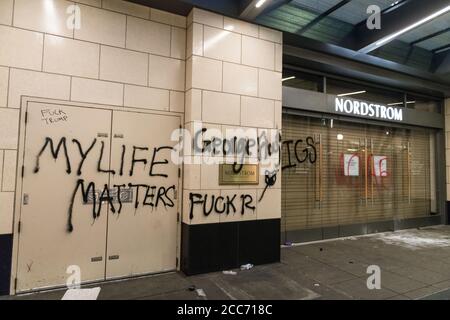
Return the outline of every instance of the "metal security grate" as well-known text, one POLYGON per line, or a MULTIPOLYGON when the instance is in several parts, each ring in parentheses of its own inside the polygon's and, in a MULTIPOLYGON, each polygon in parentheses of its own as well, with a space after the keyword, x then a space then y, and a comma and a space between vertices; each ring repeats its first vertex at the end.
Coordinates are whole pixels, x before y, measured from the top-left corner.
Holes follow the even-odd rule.
POLYGON ((390 128, 289 115, 283 115, 283 150, 282 159, 284 168, 282 172, 282 223, 284 231, 292 231, 415 218, 431 215, 431 171, 432 155, 429 148, 433 143, 431 131, 423 129, 411 129, 390 128), (308 144, 307 141, 314 141, 314 145, 308 144), (311 157, 304 160, 307 155, 311 157))

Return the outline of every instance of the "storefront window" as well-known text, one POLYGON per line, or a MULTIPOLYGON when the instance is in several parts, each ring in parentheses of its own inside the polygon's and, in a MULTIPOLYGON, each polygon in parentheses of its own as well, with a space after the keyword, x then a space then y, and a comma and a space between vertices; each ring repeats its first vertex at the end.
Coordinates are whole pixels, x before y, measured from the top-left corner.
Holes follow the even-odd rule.
POLYGON ((313 91, 320 92, 324 92, 324 88, 323 83, 325 77, 316 75, 298 71, 286 69, 283 72, 283 86, 293 87, 296 88, 313 91))
POLYGON ((288 242, 296 242, 317 240, 321 237, 335 237, 396 229, 396 221, 429 217, 436 214, 434 140, 434 130, 416 128, 412 129, 387 127, 292 115, 283 115, 283 139, 282 202, 283 228, 288 242))

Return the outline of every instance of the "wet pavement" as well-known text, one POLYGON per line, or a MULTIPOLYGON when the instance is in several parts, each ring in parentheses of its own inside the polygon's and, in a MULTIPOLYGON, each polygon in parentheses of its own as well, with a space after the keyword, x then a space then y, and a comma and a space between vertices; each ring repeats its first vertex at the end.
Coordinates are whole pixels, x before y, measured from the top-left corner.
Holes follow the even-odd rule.
MULTIPOLYGON (((420 229, 415 229, 312 243, 283 248, 281 252, 281 263, 260 266, 244 271, 236 270, 236 275, 227 275, 220 272, 187 277, 180 273, 171 273, 121 281, 98 284, 101 289, 98 299, 123 299, 127 300, 160 299, 214 300, 219 299, 290 299, 294 300, 329 299, 450 299, 450 226, 437 226, 420 229), (366 270, 370 266, 378 266, 381 272, 380 289, 368 289, 367 282, 369 275, 366 270)), ((61 299, 66 290, 55 291, 1 298, 0 299, 61 299)))

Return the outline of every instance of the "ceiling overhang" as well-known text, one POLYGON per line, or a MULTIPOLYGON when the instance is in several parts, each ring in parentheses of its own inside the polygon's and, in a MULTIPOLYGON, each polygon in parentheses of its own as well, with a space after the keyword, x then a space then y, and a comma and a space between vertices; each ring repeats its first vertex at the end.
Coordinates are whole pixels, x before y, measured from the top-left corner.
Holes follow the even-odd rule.
MULTIPOLYGON (((378 30, 368 30, 364 22, 357 24, 344 43, 337 45, 332 45, 296 34, 284 32, 285 48, 303 48, 318 53, 329 55, 329 64, 322 61, 315 61, 314 56, 309 54, 310 64, 305 63, 305 66, 328 72, 333 72, 370 81, 388 83, 399 88, 422 91, 437 96, 450 96, 450 50, 435 54, 429 72, 366 54, 359 51, 363 48, 411 24, 429 14, 433 13, 449 4, 449 0, 403 0, 397 9, 391 8, 382 12, 382 28, 378 30), (360 67, 354 72, 348 69, 349 65, 332 67, 333 61, 339 61, 335 58, 356 62, 360 66, 366 65, 365 69, 360 67), (375 70, 385 70, 380 74, 374 75, 375 70), (398 72, 399 76, 393 79, 394 74, 398 72), (389 74, 386 78, 381 74, 389 74), (362 76, 365 70, 366 75, 362 76)), ((187 16, 193 7, 197 7, 231 17, 252 22, 261 14, 265 14, 291 1, 289 0, 267 0, 259 9, 255 10, 256 0, 126 0, 181 15, 187 16)), ((349 1, 340 1, 333 9, 342 7, 349 1)), ((305 62, 305 58, 298 57, 292 58, 301 64, 305 62)))
POLYGON ((341 44, 342 46, 359 52, 368 53, 386 44, 395 39, 390 37, 403 30, 432 15, 449 6, 449 0, 409 0, 400 6, 395 10, 387 11, 381 15, 381 28, 372 30, 368 28, 365 21, 362 22, 355 26, 351 33, 345 39, 341 44))

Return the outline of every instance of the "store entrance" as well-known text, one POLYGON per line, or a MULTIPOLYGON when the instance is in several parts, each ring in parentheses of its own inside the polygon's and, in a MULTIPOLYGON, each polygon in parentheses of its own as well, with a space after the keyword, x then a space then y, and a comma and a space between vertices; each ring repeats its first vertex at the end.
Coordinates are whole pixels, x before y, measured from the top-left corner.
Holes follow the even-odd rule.
POLYGON ((285 114, 283 118, 282 193, 282 234, 284 243, 302 242, 401 229, 409 225, 420 224, 423 219, 437 214, 435 178, 434 131, 420 128, 396 128, 285 114))

